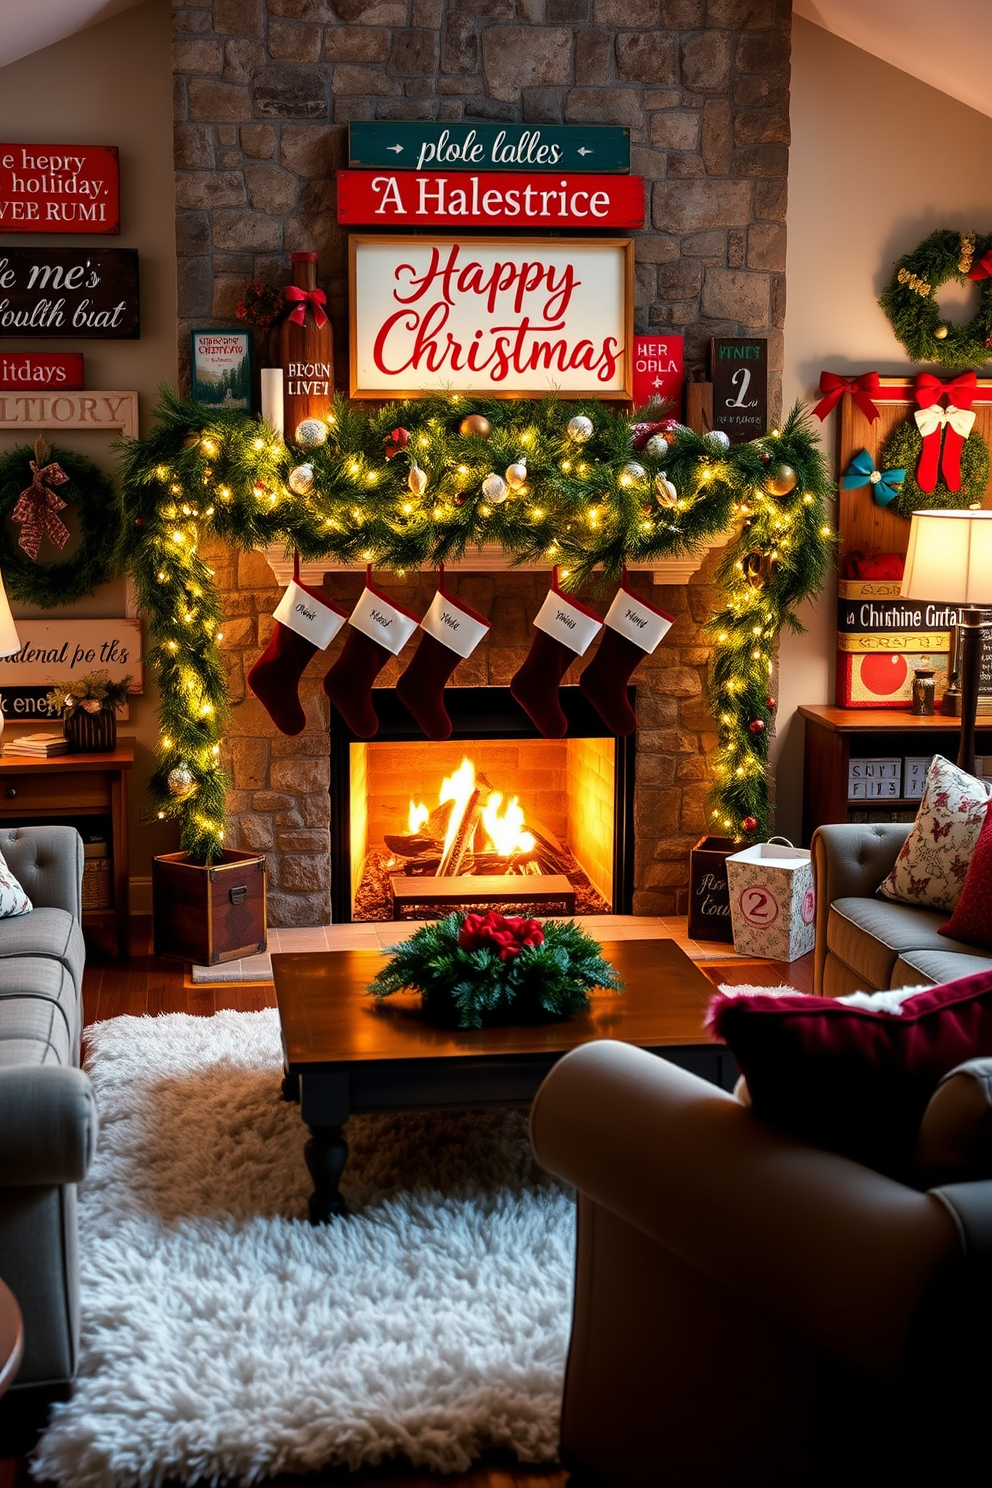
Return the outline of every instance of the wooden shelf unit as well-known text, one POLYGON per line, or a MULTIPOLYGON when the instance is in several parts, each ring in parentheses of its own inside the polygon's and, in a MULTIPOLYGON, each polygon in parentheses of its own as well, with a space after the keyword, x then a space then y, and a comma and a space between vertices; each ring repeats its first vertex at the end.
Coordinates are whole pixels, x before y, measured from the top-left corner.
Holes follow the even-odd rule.
MULTIPOLYGON (((852 758, 882 756, 923 756, 939 752, 956 761, 960 731, 960 719, 941 715, 917 718, 906 711, 894 709, 846 709, 831 705, 804 705, 797 709, 805 724, 803 791, 803 842, 807 847, 817 825, 848 821, 851 810, 917 810, 920 797, 848 799, 848 767, 852 758)), ((977 753, 992 753, 992 716, 984 725, 980 716, 976 732, 977 753)))
POLYGON ((120 960, 128 959, 130 918, 127 777, 134 760, 134 738, 122 738, 112 753, 69 753, 44 760, 4 753, 0 759, 0 825, 57 823, 88 818, 108 817, 111 824, 112 880, 113 894, 111 907, 83 910, 83 925, 111 925, 115 931, 120 960))

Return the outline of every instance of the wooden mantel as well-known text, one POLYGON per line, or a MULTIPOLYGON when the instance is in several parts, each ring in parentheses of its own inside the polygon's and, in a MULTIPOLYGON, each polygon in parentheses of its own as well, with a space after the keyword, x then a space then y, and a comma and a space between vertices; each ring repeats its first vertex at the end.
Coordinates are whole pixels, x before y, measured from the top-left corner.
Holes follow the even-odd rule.
MULTIPOLYGON (((713 548, 725 546, 732 534, 726 533, 702 547, 695 554, 627 565, 631 573, 651 573, 654 585, 679 585, 687 583, 699 570, 708 552, 713 548)), ((445 562, 449 571, 466 573, 513 572, 527 573, 548 572, 550 565, 546 562, 513 564, 499 544, 485 544, 481 549, 467 552, 460 561, 445 562)), ((326 573, 360 572, 362 564, 351 565, 329 558, 314 560, 301 560, 300 577, 303 583, 319 587, 326 573)), ((285 587, 293 576, 293 560, 281 545, 269 545, 264 551, 266 559, 279 585, 285 587)))

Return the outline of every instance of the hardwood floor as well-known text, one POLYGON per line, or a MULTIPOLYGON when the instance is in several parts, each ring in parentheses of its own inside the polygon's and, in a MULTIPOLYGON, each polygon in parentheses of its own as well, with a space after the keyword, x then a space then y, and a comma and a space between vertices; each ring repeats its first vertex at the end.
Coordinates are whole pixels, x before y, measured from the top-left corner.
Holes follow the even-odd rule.
MULTIPOLYGON (((176 1012, 208 1016, 224 1008, 253 1012, 276 1003, 271 983, 193 987, 182 964, 164 961, 151 955, 151 919, 137 916, 132 923, 132 957, 126 965, 111 959, 113 947, 90 945, 84 981, 84 1023, 89 1024, 125 1014, 137 1016, 176 1012)), ((357 1473, 323 1472, 305 1477, 281 1476, 258 1488, 556 1488, 569 1484, 569 1473, 555 1467, 523 1467, 509 1460, 495 1458, 479 1463, 465 1474, 440 1476, 395 1463, 357 1473)), ((813 956, 809 955, 792 963, 732 960, 699 963, 713 984, 777 986, 787 984, 803 992, 812 992, 813 956)), ((46 1488, 30 1476, 26 1457, 0 1458, 0 1488, 46 1488)))

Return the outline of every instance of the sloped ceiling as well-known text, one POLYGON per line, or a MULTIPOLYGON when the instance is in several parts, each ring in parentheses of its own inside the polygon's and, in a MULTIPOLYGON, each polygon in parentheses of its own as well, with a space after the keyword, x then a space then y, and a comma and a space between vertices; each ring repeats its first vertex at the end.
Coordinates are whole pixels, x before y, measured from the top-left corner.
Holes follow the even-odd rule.
MULTIPOLYGON (((929 0, 793 0, 795 13, 986 115, 992 116, 992 89, 988 80, 992 57, 992 5, 989 0, 956 0, 953 9, 943 9, 929 0)), ((856 100, 838 100, 838 107, 856 106, 856 100)))
POLYGON ((136 5, 141 0, 0 0, 0 66, 4 66, 136 5))

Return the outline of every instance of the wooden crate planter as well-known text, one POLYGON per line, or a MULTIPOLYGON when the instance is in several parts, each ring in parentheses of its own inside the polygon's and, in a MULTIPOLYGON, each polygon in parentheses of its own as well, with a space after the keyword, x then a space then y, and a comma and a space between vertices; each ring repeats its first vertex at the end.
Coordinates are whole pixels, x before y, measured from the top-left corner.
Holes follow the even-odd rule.
POLYGON ((162 855, 152 861, 154 954, 182 959, 200 965, 214 965, 263 952, 266 948, 266 892, 265 857, 225 849, 220 860, 209 866, 192 865, 186 852, 162 855))

